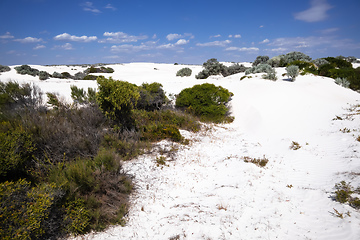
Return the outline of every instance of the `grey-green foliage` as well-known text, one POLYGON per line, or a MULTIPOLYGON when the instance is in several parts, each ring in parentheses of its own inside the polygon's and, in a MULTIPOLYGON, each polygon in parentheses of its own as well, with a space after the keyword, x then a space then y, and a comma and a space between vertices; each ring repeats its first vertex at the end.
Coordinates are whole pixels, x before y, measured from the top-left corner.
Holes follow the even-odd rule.
POLYGON ((86 76, 87 74, 83 72, 79 72, 75 74, 74 77, 75 80, 83 80, 86 76))
POLYGON ((271 73, 273 72, 273 68, 268 64, 260 64, 258 65, 248 69, 245 71, 245 75, 257 73, 271 73))
POLYGON ((247 69, 244 65, 236 63, 237 64, 234 64, 228 67, 225 67, 224 72, 223 70, 222 74, 224 77, 235 74, 242 72, 245 72, 247 69))
POLYGON ((285 65, 285 55, 280 55, 276 56, 268 60, 267 63, 273 67, 281 67, 285 65))
POLYGON ((44 80, 49 79, 50 76, 49 73, 48 73, 45 71, 40 71, 39 74, 39 78, 40 80, 44 80))
POLYGON ((286 66, 287 75, 292 79, 290 80, 295 81, 296 78, 299 74, 299 67, 296 65, 291 65, 287 67, 286 66))
POLYGON ((186 67, 187 68, 183 68, 177 71, 176 76, 180 76, 182 77, 187 76, 191 76, 192 72, 192 71, 191 69, 186 67))
POLYGON ((335 79, 335 83, 345 88, 349 88, 350 86, 350 82, 345 78, 341 78, 339 77, 335 79))
POLYGON ((32 68, 28 65, 23 65, 13 68, 16 70, 18 74, 24 75, 28 75, 35 76, 39 75, 39 70, 32 68))
POLYGON ((6 72, 11 70, 11 68, 7 66, 1 65, 0 66, 0 72, 6 72))
POLYGON ((269 57, 267 56, 258 56, 254 62, 253 62, 252 66, 256 66, 260 64, 264 64, 267 63, 268 59, 269 61, 269 57))
POLYGON ((270 70, 272 71, 267 72, 267 74, 265 74, 262 76, 264 79, 273 80, 273 81, 277 80, 276 72, 275 69, 270 70))
POLYGON ((287 53, 284 58, 286 64, 288 64, 292 62, 297 60, 302 61, 308 62, 312 60, 309 56, 305 54, 300 52, 295 51, 293 52, 287 53))
POLYGON ((54 72, 52 75, 53 78, 62 78, 62 74, 57 72, 54 72))
POLYGON ((322 58, 317 58, 319 59, 315 59, 310 62, 314 63, 317 67, 323 66, 321 65, 329 64, 329 63, 326 59, 322 58))
POLYGON ((212 58, 203 63, 204 70, 198 73, 195 77, 197 79, 205 79, 211 75, 217 75, 223 72, 226 67, 222 64, 217 61, 217 60, 218 59, 212 58))

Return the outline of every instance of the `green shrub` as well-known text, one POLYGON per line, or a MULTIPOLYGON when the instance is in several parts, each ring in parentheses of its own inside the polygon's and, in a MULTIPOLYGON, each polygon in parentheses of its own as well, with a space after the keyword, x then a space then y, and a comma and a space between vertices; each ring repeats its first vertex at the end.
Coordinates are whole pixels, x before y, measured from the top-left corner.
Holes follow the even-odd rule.
POLYGON ((324 59, 326 60, 335 68, 340 68, 338 69, 347 68, 352 68, 352 64, 349 62, 340 58, 328 57, 324 59))
POLYGON ((290 80, 295 81, 296 78, 299 74, 299 67, 295 65, 291 65, 287 67, 286 66, 287 75, 292 79, 290 80))
POLYGON ((16 182, 5 182, 0 184, 0 239, 43 239, 53 237, 58 229, 50 229, 60 227, 50 223, 55 220, 50 214, 55 207, 55 203, 62 197, 61 191, 57 188, 55 184, 43 184, 37 187, 31 187, 29 182, 23 179, 16 182))
POLYGON ((139 98, 137 102, 136 107, 138 109, 144 109, 148 111, 158 110, 167 102, 167 98, 161 84, 156 82, 154 83, 149 84, 147 83, 143 83, 138 89, 140 97, 139 98))
POLYGON ((77 72, 74 76, 74 80, 85 80, 87 79, 83 79, 88 75, 86 73, 82 72, 77 72))
POLYGON ((29 65, 22 65, 14 68, 17 72, 19 74, 24 75, 28 75, 35 76, 39 75, 39 70, 31 68, 29 65))
POLYGON ((193 71, 189 68, 184 68, 180 69, 178 72, 177 70, 176 76, 180 76, 182 77, 187 76, 191 76, 192 72, 193 71))
POLYGON ((96 94, 96 98, 100 108, 107 117, 114 120, 118 121, 121 125, 121 129, 128 129, 133 127, 133 121, 131 115, 131 110, 135 107, 140 96, 137 86, 133 84, 123 81, 116 81, 111 78, 107 79, 103 77, 99 77, 97 80, 98 86, 98 91, 96 94))
POLYGON ((113 73, 114 71, 115 70, 109 67, 104 67, 96 68, 93 66, 92 66, 84 71, 86 72, 84 73, 113 73))
POLYGON ((82 79, 85 80, 97 80, 98 76, 92 75, 87 75, 82 79))
POLYGON ((178 96, 176 100, 176 107, 180 108, 184 108, 188 111, 198 116, 205 121, 209 121, 220 122, 225 120, 228 112, 229 112, 227 105, 231 98, 233 94, 226 89, 221 86, 217 87, 213 84, 206 83, 201 85, 196 85, 191 88, 187 88, 181 91, 178 96))
POLYGON ((269 58, 268 56, 257 56, 256 60, 252 63, 252 66, 256 66, 260 64, 266 64, 268 62, 269 58))
POLYGON ((335 200, 341 203, 343 203, 347 202, 350 198, 352 193, 353 193, 352 188, 350 184, 344 181, 339 182, 341 183, 335 184, 336 191, 335 192, 335 200))
POLYGON ((7 72, 11 70, 11 68, 7 66, 1 65, 0 66, 0 73, 3 72, 7 72))
POLYGON ((13 127, 11 125, 9 122, 1 122, 0 143, 0 180, 5 179, 16 179, 27 175, 27 168, 32 162, 33 158, 33 154, 36 149, 36 147, 33 141, 31 134, 24 129, 21 125, 13 127))
POLYGON ((264 80, 265 79, 276 81, 277 79, 276 73, 275 69, 271 69, 273 70, 266 73, 268 74, 265 74, 262 76, 264 80))
POLYGON ((288 64, 287 66, 295 65, 299 67, 299 70, 304 70, 302 69, 313 67, 314 65, 310 62, 303 61, 297 60, 295 61, 294 61, 288 64))
POLYGON ((89 87, 87 93, 85 90, 74 85, 72 85, 70 86, 71 90, 71 97, 73 100, 75 104, 81 104, 79 105, 90 104, 95 104, 96 100, 96 93, 95 89, 89 87))
POLYGON ((40 71, 39 74, 39 79, 41 80, 45 80, 50 78, 50 75, 45 71, 40 71))
POLYGON ((76 235, 78 234, 82 234, 86 233, 89 229, 91 217, 90 210, 87 209, 84 200, 80 198, 78 198, 66 204, 65 215, 64 220, 66 224, 66 231, 70 233, 72 233, 76 235))
POLYGON ((179 130, 175 125, 171 125, 165 124, 167 125, 159 124, 153 124, 155 125, 143 126, 142 131, 142 139, 147 140, 153 141, 157 141, 165 139, 169 139, 176 142, 179 142, 183 140, 183 138, 179 131, 179 130))

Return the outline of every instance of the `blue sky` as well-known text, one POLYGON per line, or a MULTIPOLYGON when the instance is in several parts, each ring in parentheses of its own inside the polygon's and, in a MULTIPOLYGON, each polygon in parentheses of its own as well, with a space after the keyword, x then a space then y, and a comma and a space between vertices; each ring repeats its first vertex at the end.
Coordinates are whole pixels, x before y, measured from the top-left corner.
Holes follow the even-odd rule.
POLYGON ((180 1, 164 0, 92 0, 88 1, 70 0, 0 0, 0 65, 27 64, 63 64, 147 62, 201 64, 210 58, 216 58, 220 61, 252 61, 259 55, 275 56, 293 51, 301 51, 314 58, 342 55, 360 57, 360 22, 358 18, 360 7, 360 0, 306 0, 302 1, 268 0, 223 0, 219 1, 209 0, 184 0, 180 1))

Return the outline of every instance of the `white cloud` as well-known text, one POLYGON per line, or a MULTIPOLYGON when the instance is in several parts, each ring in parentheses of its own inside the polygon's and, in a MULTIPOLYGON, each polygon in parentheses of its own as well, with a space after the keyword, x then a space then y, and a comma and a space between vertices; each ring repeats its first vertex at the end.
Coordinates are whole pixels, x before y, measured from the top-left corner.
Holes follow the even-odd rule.
POLYGON ((170 41, 175 40, 183 37, 181 36, 183 35, 177 34, 169 34, 165 37, 170 41))
POLYGON ((37 46, 32 49, 37 50, 41 49, 46 48, 46 46, 38 44, 37 46))
POLYGON ((119 45, 115 45, 111 46, 111 50, 110 51, 115 53, 118 52, 125 52, 129 53, 142 51, 147 50, 149 50, 155 48, 156 42, 149 42, 151 41, 145 43, 141 43, 141 45, 133 45, 129 44, 119 45))
POLYGON ((297 13, 294 14, 295 19, 304 21, 309 22, 316 22, 324 20, 327 18, 327 11, 334 7, 330 5, 329 5, 326 0, 311 0, 310 2, 311 6, 310 8, 304 11, 297 13))
POLYGON ((241 36, 242 35, 238 34, 233 37, 235 38, 241 38, 241 36))
POLYGON ((259 28, 264 28, 264 25, 260 25, 259 28))
POLYGON ((59 49, 68 50, 72 50, 74 49, 72 45, 73 44, 67 43, 63 44, 65 45, 58 45, 54 46, 53 50, 54 49, 59 49))
POLYGON ((94 7, 92 2, 86 2, 80 5, 82 6, 84 11, 87 11, 95 13, 101 13, 101 11, 94 7))
POLYGON ((13 40, 21 43, 35 43, 44 41, 40 38, 27 37, 23 39, 17 39, 13 40))
POLYGON ((190 42, 188 41, 190 40, 180 39, 174 44, 177 45, 184 45, 190 42))
POLYGON ((330 34, 335 32, 341 29, 337 28, 329 28, 327 29, 326 29, 319 31, 323 34, 330 34))
POLYGON ((106 32, 102 35, 109 38, 99 40, 99 43, 121 43, 136 42, 139 40, 144 40, 148 38, 148 36, 146 35, 137 36, 129 35, 123 32, 106 32))
POLYGON ((0 39, 11 39, 15 37, 11 35, 10 32, 6 32, 4 35, 0 35, 0 39))
POLYGON ((169 40, 168 41, 176 40, 182 38, 189 37, 187 38, 193 39, 194 37, 191 33, 187 33, 181 34, 171 33, 173 34, 169 34, 165 37, 169 40))
POLYGON ((202 47, 206 47, 215 46, 224 47, 228 44, 232 42, 229 40, 225 40, 223 41, 216 41, 205 43, 198 43, 195 45, 202 47))
POLYGON ((113 6, 111 5, 113 4, 108 4, 104 7, 107 9, 110 9, 114 11, 118 9, 117 8, 113 6))
POLYGON ((323 47, 336 48, 341 50, 344 49, 360 49, 360 43, 355 42, 351 39, 340 39, 333 37, 328 37, 330 36, 324 37, 310 36, 311 37, 306 37, 284 38, 277 38, 267 45, 286 49, 291 51, 295 50, 304 49, 315 49, 319 47, 323 47))
POLYGON ((212 38, 218 38, 222 36, 219 34, 212 36, 209 37, 212 38))
POLYGON ((54 37, 54 40, 64 40, 68 41, 83 42, 89 42, 97 40, 97 38, 96 36, 92 36, 88 37, 89 36, 83 36, 79 37, 74 35, 71 35, 67 33, 63 33, 63 34, 58 35, 54 37))
POLYGON ((264 39, 264 40, 260 42, 260 44, 264 44, 270 42, 269 39, 264 39))
POLYGON ((224 49, 227 51, 259 51, 259 48, 253 47, 248 48, 246 47, 238 48, 240 47, 231 47, 224 49))

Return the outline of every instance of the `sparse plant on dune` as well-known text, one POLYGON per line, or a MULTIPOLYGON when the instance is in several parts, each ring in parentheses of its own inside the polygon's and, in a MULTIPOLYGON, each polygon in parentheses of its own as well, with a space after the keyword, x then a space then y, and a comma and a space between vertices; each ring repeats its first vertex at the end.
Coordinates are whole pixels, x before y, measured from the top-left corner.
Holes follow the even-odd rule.
POLYGON ((286 66, 287 75, 292 79, 290 80, 295 81, 296 78, 299 74, 299 67, 295 65, 291 65, 287 67, 286 66))
POLYGON ((192 72, 193 71, 189 68, 184 68, 180 69, 178 72, 177 70, 176 76, 178 76, 182 77, 187 76, 185 77, 191 76, 192 72))

